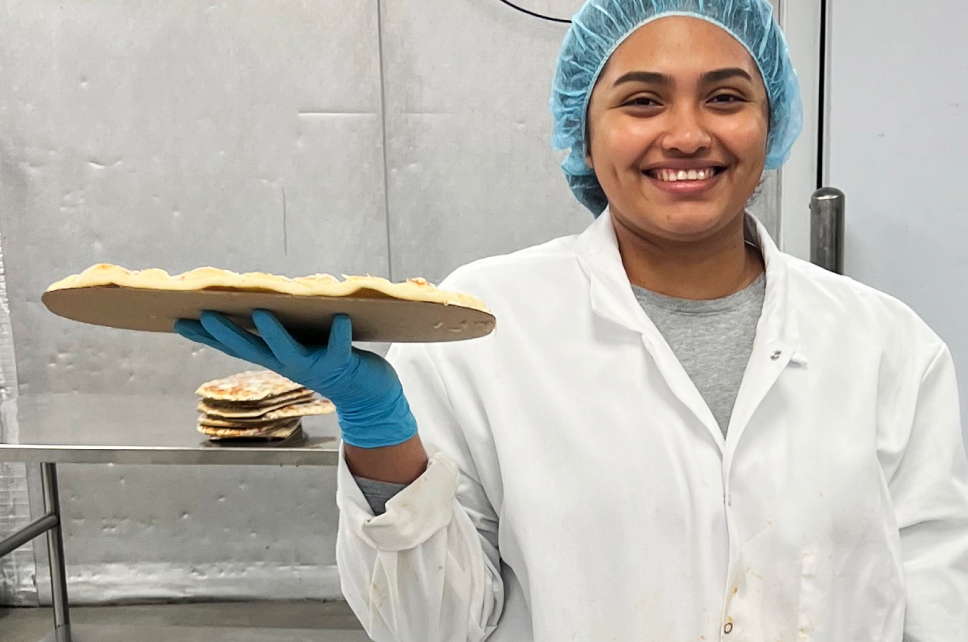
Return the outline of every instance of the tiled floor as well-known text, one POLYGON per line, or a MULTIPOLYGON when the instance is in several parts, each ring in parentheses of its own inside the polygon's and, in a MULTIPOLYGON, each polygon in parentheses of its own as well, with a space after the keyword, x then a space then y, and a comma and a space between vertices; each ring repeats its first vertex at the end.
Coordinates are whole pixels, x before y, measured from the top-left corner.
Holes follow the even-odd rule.
MULTIPOLYGON (((137 606, 77 607, 71 609, 73 642, 368 642, 368 638, 345 603, 287 601, 283 602, 244 602, 137 606)), ((37 642, 47 639, 53 629, 53 615, 50 608, 0 608, 0 642, 37 642)))

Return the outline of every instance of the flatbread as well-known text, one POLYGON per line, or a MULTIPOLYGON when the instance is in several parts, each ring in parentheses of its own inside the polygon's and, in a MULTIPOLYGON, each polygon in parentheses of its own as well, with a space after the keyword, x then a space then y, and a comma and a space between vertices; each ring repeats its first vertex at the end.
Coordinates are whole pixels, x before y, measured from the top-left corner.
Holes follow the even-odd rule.
POLYGON ((213 440, 224 439, 284 439, 289 437, 296 431, 301 429, 301 419, 296 418, 270 428, 248 429, 218 428, 213 427, 199 426, 198 431, 213 440))
POLYGON ((226 419, 204 415, 200 415, 198 419, 198 425, 203 426, 221 428, 263 428, 272 427, 289 419, 278 420, 280 419, 268 420, 263 418, 247 419, 226 419))
POLYGON ((205 435, 209 443, 222 445, 231 445, 236 444, 249 446, 253 444, 260 443, 284 444, 302 438, 304 434, 300 425, 292 428, 282 429, 268 433, 249 436, 229 436, 221 437, 213 435, 205 435))
POLYGON ((335 407, 329 400, 309 397, 309 399, 295 403, 286 403, 264 409, 236 411, 213 408, 203 402, 199 403, 198 410, 208 419, 215 419, 233 423, 266 422, 295 417, 330 414, 335 411, 335 407))
POLYGON ((197 422, 199 426, 205 426, 213 428, 232 428, 245 429, 268 428, 287 423, 292 420, 300 418, 300 416, 292 417, 285 417, 277 419, 265 419, 261 418, 251 419, 224 419, 217 417, 213 417, 206 415, 199 415, 197 422))
POLYGON ((273 292, 298 296, 351 297, 379 297, 466 307, 492 314, 482 301, 468 294, 441 290, 423 278, 413 278, 403 282, 395 283, 381 277, 365 276, 345 276, 342 281, 328 274, 322 274, 293 278, 260 272, 240 273, 213 267, 202 267, 177 275, 170 275, 165 271, 157 268, 135 271, 111 264, 97 264, 78 274, 69 276, 51 285, 47 291, 108 286, 116 286, 139 289, 177 291, 199 291, 208 289, 253 292, 273 292))
POLYGON ((307 403, 293 404, 271 412, 264 416, 268 419, 279 419, 329 414, 335 412, 335 405, 327 399, 317 399, 307 403))
POLYGON ((197 389, 196 394, 205 399, 234 402, 247 401, 263 401, 305 389, 302 386, 289 380, 274 372, 267 371, 248 371, 205 383, 197 389))
POLYGON ((230 402, 220 401, 203 398, 198 403, 199 412, 214 416, 229 418, 243 418, 260 417, 270 412, 296 404, 308 403, 318 398, 312 391, 304 390, 288 394, 269 398, 260 402, 230 402))
POLYGON ((213 408, 219 409, 221 408, 233 410, 257 410, 269 405, 284 404, 289 404, 312 399, 314 394, 311 390, 301 388, 292 392, 268 397, 260 400, 246 400, 232 401, 221 399, 216 399, 201 397, 200 401, 213 408))

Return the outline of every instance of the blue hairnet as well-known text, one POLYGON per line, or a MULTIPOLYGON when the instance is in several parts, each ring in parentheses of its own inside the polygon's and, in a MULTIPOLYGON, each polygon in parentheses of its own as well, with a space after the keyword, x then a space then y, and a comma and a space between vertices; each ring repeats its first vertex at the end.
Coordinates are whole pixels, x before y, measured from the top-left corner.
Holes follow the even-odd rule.
POLYGON ((550 104, 554 122, 552 144, 559 150, 571 149, 562 164, 571 191, 596 217, 607 207, 607 199, 592 169, 586 165, 586 117, 590 95, 604 66, 617 47, 638 28, 656 19, 668 16, 687 16, 706 20, 724 29, 746 47, 759 69, 767 91, 770 105, 770 118, 765 169, 777 169, 788 159, 791 148, 803 127, 802 104, 798 79, 790 61, 787 41, 773 18, 773 10, 768 0, 589 0, 574 17, 560 50, 550 104))

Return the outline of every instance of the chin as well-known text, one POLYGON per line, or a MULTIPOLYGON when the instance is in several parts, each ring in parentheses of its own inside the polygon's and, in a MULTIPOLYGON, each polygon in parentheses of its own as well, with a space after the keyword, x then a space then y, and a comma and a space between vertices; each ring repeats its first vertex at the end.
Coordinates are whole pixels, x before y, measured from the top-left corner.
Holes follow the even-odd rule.
POLYGON ((722 229, 734 217, 725 215, 720 207, 712 207, 708 204, 697 204, 693 206, 659 207, 650 207, 648 213, 639 212, 633 217, 625 217, 642 231, 671 240, 697 240, 715 233, 722 229))

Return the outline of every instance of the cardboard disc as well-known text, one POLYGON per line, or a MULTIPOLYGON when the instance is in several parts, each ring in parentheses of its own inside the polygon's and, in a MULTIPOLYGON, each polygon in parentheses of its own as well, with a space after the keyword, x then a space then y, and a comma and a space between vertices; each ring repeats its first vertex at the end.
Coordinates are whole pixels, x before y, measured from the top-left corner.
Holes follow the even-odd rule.
POLYGON ((461 306, 378 297, 356 296, 348 297, 300 296, 279 293, 211 290, 191 291, 151 290, 112 286, 99 286, 48 291, 41 297, 45 306, 56 315, 80 322, 114 328, 153 332, 173 332, 176 319, 199 319, 203 309, 222 312, 246 329, 254 330, 250 314, 257 309, 265 309, 274 313, 298 341, 308 345, 326 344, 332 319, 337 314, 348 314, 353 321, 353 340, 376 342, 439 342, 471 339, 488 335, 495 327, 495 317, 485 312, 461 306))

